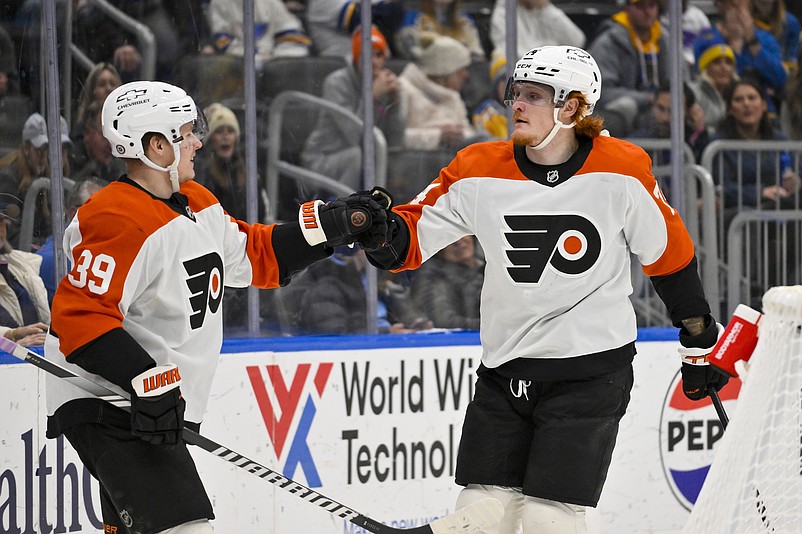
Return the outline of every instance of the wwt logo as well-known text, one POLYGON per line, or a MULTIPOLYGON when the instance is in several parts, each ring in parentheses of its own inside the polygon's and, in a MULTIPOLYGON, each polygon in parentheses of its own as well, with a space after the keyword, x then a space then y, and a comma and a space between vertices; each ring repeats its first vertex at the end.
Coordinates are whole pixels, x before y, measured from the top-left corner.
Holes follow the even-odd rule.
POLYGON ((289 384, 278 365, 248 366, 246 368, 257 402, 278 460, 285 463, 280 473, 289 478, 295 478, 295 471, 300 466, 310 488, 322 487, 322 483, 307 443, 307 438, 317 410, 316 403, 321 398, 333 366, 333 363, 299 364, 293 376, 289 377, 289 384), (295 434, 290 434, 293 427, 295 434))

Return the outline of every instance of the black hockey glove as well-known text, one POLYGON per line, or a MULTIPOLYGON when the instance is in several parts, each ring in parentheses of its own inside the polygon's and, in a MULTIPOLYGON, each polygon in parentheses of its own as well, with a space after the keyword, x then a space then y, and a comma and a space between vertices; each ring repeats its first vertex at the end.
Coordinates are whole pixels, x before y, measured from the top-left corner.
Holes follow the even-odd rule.
POLYGON ((180 389, 181 379, 176 364, 167 364, 152 368, 131 380, 134 392, 131 397, 131 428, 133 434, 155 445, 163 445, 173 449, 181 440, 184 421, 185 401, 182 397, 180 389))
POLYGON ((368 191, 359 191, 348 196, 339 198, 327 203, 317 200, 304 203, 299 210, 299 222, 303 235, 310 246, 324 244, 328 247, 335 247, 355 243, 358 235, 366 233, 365 239, 370 242, 375 241, 380 236, 386 236, 387 230, 387 215, 385 210, 368 191))
POLYGON ((376 202, 385 212, 386 217, 384 221, 384 226, 378 225, 374 225, 367 231, 358 235, 357 240, 359 246, 367 252, 375 251, 382 247, 387 241, 392 232, 390 227, 396 223, 391 218, 392 213, 391 210, 394 201, 392 195, 384 188, 376 186, 369 193, 376 202))
POLYGON ((726 385, 729 379, 727 375, 709 364, 708 357, 714 346, 724 330, 723 326, 710 318, 710 322, 705 330, 699 335, 691 336, 683 327, 680 331, 679 338, 681 346, 679 352, 682 358, 682 366, 681 370, 683 392, 688 399, 696 401, 703 399, 713 390, 718 391, 726 385))

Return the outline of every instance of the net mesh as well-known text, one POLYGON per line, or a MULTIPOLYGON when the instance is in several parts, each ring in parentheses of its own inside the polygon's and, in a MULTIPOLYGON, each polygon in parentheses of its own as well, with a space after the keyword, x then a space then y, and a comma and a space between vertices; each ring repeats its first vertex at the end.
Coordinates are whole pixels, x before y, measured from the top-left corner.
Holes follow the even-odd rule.
POLYGON ((772 288, 763 297, 764 316, 760 322, 758 344, 749 362, 747 375, 741 377, 744 383, 730 423, 720 444, 710 471, 684 531, 688 533, 771 533, 802 532, 802 286, 772 288))

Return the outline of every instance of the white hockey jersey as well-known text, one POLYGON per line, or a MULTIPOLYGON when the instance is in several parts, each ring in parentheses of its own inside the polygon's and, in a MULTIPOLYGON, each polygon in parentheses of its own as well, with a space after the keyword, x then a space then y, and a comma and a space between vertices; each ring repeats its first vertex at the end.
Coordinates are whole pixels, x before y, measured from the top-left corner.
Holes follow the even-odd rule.
MULTIPOLYGON (((65 248, 73 267, 60 284, 53 302, 51 330, 59 337, 49 336, 45 348, 45 357, 82 375, 88 374, 79 367, 66 362, 65 356, 113 329, 124 328, 159 365, 169 363, 177 364, 183 378, 182 393, 187 402, 185 418, 189 421, 201 423, 223 339, 221 304, 224 286, 278 287, 279 269, 271 243, 273 226, 247 225, 228 216, 214 196, 202 186, 193 181, 182 184, 180 192, 188 198, 188 212, 183 214, 129 182, 117 181, 97 192, 80 210, 65 232, 65 248)), ((57 378, 48 377, 47 400, 49 415, 68 400, 91 396, 76 387, 57 378)))
POLYGON ((566 164, 550 167, 536 165, 525 157, 522 146, 516 152, 510 141, 475 144, 463 150, 415 200, 393 210, 404 218, 411 233, 407 257, 401 269, 414 269, 448 244, 470 233, 477 237, 487 259, 481 301, 482 364, 493 369, 517 358, 562 359, 611 351, 635 341, 636 321, 631 301, 630 253, 636 254, 648 276, 668 275, 687 267, 694 258, 694 246, 677 212, 667 202, 651 172, 651 160, 641 148, 613 137, 588 138, 566 164))

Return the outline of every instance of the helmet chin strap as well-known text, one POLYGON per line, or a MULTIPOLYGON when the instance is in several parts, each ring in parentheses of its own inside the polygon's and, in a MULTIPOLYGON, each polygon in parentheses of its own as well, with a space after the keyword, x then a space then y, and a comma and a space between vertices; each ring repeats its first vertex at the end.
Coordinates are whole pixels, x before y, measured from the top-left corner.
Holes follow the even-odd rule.
POLYGON ((174 152, 174 161, 167 167, 162 167, 156 164, 146 156, 143 154, 140 158, 143 163, 152 169, 169 173, 172 190, 175 193, 179 191, 180 187, 179 178, 177 169, 180 158, 180 148, 178 143, 172 145, 174 152))
POLYGON ((538 145, 532 146, 528 146, 534 150, 542 150, 556 135, 561 129, 569 129, 575 127, 575 121, 567 125, 558 120, 559 107, 555 107, 553 114, 554 123, 555 123, 550 132, 538 145))

